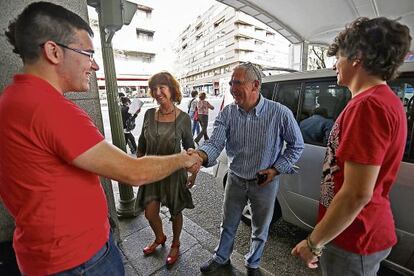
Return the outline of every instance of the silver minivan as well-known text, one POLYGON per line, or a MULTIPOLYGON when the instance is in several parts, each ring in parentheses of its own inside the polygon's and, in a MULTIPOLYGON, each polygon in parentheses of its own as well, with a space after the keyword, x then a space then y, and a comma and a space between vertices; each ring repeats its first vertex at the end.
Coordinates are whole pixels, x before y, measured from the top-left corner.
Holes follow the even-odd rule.
MULTIPOLYGON (((411 96, 414 86, 414 62, 403 64, 400 70, 401 74, 398 79, 390 82, 390 86, 404 104, 407 116, 408 130, 407 142, 404 156, 397 179, 390 194, 392 208, 397 230, 398 242, 384 264, 393 270, 406 275, 414 275, 414 221, 412 213, 414 203, 414 111, 413 96, 407 99, 407 95, 411 96)), ((310 116, 315 108, 322 107, 327 111, 327 118, 335 120, 351 98, 351 94, 348 89, 337 85, 335 73, 331 68, 313 71, 293 73, 264 77, 261 94, 268 99, 282 103, 294 113, 298 123, 310 116)), ((282 175, 274 213, 273 222, 281 217, 286 221, 307 230, 311 230, 316 222, 320 190, 321 175, 326 146, 324 141, 305 141, 305 149, 297 164, 298 168, 298 173, 294 175, 282 175)), ((228 161, 224 151, 219 157, 218 162, 213 171, 214 175, 225 185, 227 177, 228 161)), ((249 219, 249 206, 245 206, 244 217, 245 221, 249 219)))

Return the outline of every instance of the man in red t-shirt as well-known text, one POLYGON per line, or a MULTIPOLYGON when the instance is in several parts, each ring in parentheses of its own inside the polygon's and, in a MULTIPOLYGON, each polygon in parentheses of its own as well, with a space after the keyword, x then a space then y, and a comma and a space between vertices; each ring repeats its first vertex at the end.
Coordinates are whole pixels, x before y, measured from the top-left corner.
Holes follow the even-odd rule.
POLYGON ((403 155, 407 132, 404 109, 400 100, 385 82, 396 77, 397 71, 409 49, 411 40, 408 27, 395 21, 384 18, 358 18, 337 36, 328 53, 337 58, 335 67, 338 85, 349 87, 353 97, 334 123, 329 139, 323 169, 318 223, 312 233, 292 250, 292 254, 300 256, 309 268, 316 268, 320 256, 322 275, 376 275, 381 261, 386 258, 397 241, 393 217, 389 199, 389 192, 395 180, 403 155), (326 244, 326 249, 321 255, 326 244))
POLYGON ((198 156, 185 153, 160 157, 132 158, 105 141, 102 135, 85 112, 62 95, 69 91, 87 91, 89 87, 89 76, 99 68, 93 58, 92 31, 85 21, 75 14, 58 5, 45 2, 31 3, 9 26, 6 35, 16 53, 20 55, 24 63, 23 74, 16 75, 12 84, 5 88, 0 98, 0 196, 15 221, 16 226, 13 241, 19 268, 24 275, 82 275, 124 275, 124 270, 120 254, 110 236, 107 205, 104 193, 99 181, 98 175, 114 179, 137 186, 160 180, 181 168, 187 168, 191 171, 198 171, 201 161, 198 156))

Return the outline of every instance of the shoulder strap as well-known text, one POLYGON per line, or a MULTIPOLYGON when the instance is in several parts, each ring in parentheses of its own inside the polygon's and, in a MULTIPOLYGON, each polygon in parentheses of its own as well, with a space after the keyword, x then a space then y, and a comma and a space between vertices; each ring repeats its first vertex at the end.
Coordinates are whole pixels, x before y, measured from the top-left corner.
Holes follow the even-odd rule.
POLYGON ((188 107, 188 112, 187 113, 191 112, 190 111, 192 102, 196 99, 194 98, 189 102, 188 107))

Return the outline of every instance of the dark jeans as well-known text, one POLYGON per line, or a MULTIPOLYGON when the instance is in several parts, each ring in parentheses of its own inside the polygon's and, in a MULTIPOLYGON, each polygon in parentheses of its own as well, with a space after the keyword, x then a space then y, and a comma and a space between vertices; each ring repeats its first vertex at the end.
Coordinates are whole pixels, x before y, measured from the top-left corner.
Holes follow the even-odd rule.
POLYGON ((135 154, 137 150, 137 146, 135 140, 135 138, 131 132, 127 133, 124 133, 126 143, 129 147, 132 154, 135 154))
POLYGON ((112 234, 110 234, 110 237, 106 244, 90 259, 84 263, 74 268, 53 275, 60 276, 73 276, 77 275, 92 276, 124 276, 125 274, 123 263, 120 252, 118 248, 113 241, 112 234))
POLYGON ((194 141, 198 143, 204 135, 204 140, 208 140, 209 138, 207 133, 208 121, 208 115, 204 115, 200 114, 198 115, 200 126, 201 124, 201 131, 197 136, 194 141))

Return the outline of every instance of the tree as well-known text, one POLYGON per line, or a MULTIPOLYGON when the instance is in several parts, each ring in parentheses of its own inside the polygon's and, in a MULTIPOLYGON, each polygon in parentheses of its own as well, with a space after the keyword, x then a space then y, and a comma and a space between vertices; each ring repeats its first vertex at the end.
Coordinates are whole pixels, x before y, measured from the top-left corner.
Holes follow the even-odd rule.
POLYGON ((309 61, 308 64, 308 70, 314 70, 319 69, 326 68, 327 51, 327 47, 314 45, 309 45, 308 52, 309 61))

